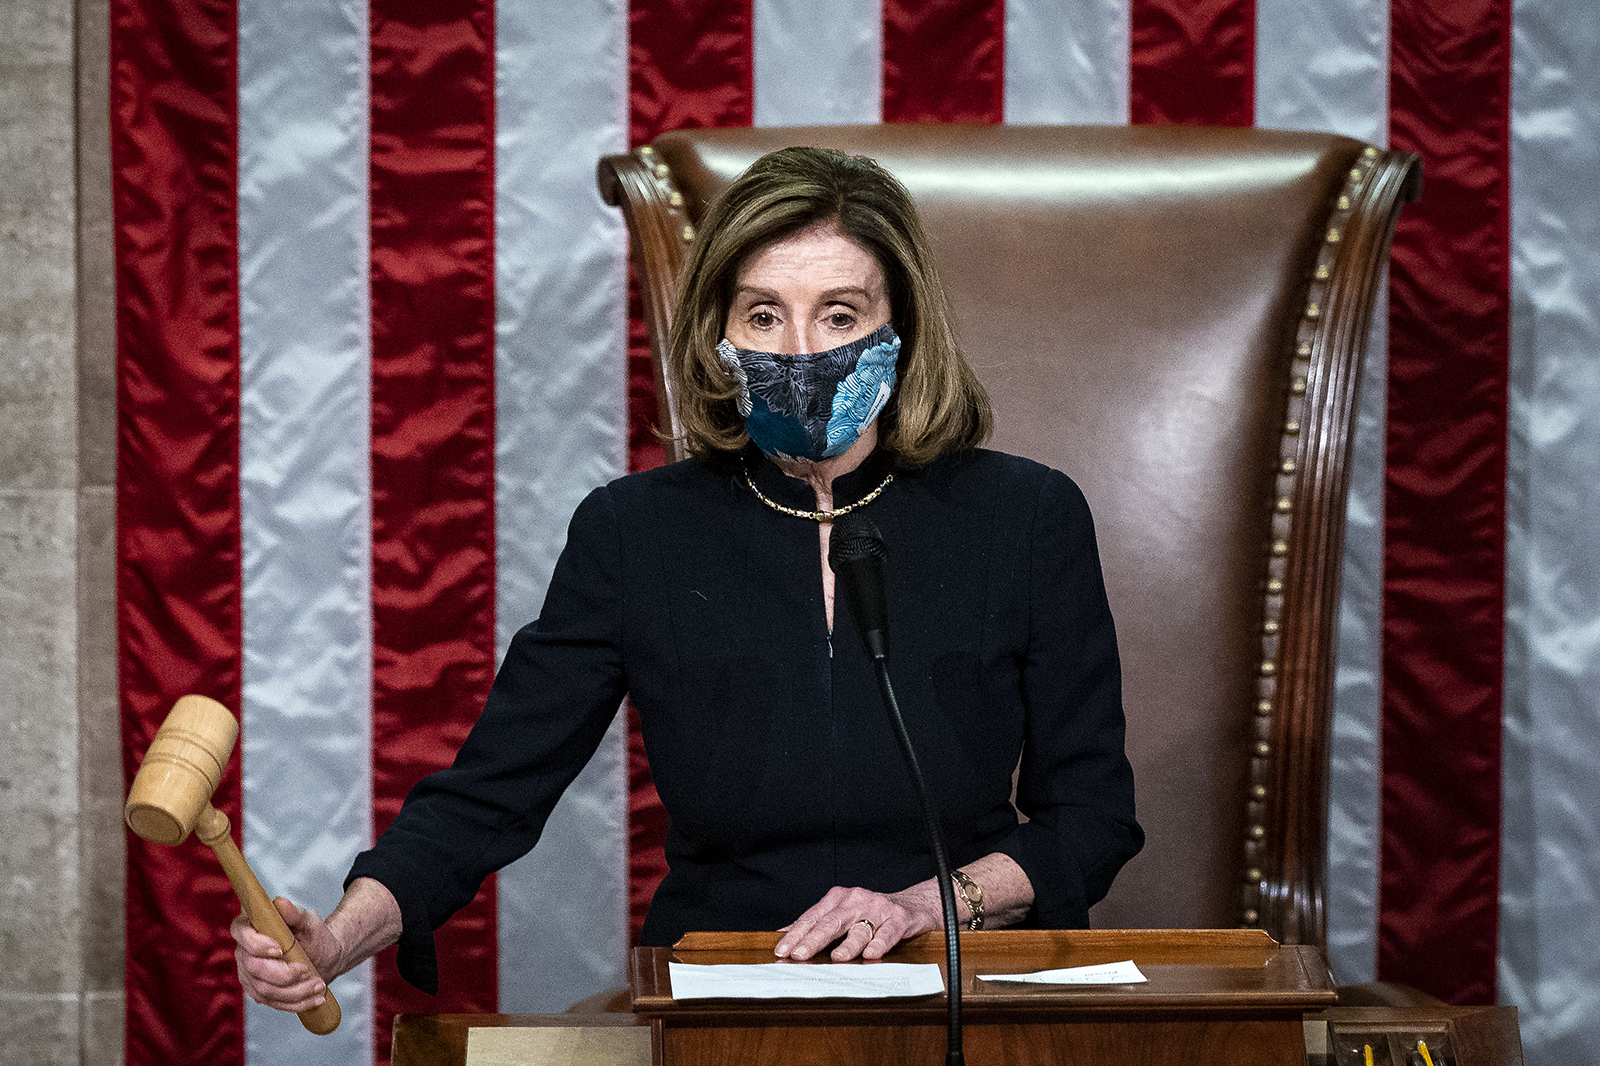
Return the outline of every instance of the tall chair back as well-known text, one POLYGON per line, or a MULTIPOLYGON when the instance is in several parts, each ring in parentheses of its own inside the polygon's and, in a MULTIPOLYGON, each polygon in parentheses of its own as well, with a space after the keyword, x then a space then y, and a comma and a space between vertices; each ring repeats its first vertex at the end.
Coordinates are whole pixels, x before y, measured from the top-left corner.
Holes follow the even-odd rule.
MULTIPOLYGON (((1197 128, 916 126, 678 131, 600 165, 601 193, 627 214, 658 370, 684 250, 709 201, 763 152, 790 144, 824 145, 876 158, 911 190, 932 241, 966 353, 989 390, 997 413, 994 445, 1064 470, 1081 485, 1093 510, 1123 662, 1129 750, 1147 844, 1092 915, 1097 925, 1121 927, 1262 926, 1283 942, 1324 944, 1327 770, 1337 598, 1356 386, 1396 216, 1421 186, 1417 158, 1328 134, 1197 128)), ((674 396, 662 381, 661 426, 676 429, 674 396)))

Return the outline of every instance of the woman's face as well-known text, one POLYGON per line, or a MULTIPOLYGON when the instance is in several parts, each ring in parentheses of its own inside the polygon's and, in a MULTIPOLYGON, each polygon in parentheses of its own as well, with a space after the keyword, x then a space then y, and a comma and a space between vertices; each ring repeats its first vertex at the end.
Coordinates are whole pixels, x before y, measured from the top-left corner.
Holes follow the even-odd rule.
POLYGON ((781 354, 808 354, 830 350, 865 336, 889 322, 890 306, 884 272, 873 254, 843 234, 831 220, 770 244, 752 255, 738 270, 724 337, 738 348, 781 354))

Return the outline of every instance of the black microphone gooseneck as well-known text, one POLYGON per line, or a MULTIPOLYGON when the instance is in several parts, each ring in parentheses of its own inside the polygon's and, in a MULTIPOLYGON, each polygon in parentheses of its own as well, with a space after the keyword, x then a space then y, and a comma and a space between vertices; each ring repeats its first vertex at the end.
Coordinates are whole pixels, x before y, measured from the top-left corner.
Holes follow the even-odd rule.
POLYGON ((875 524, 857 511, 836 519, 831 532, 828 559, 840 591, 874 665, 880 691, 893 725, 899 745, 920 801, 934 852, 947 948, 948 1002, 947 1066, 964 1066, 961 1030, 961 976, 960 947, 951 871, 943 829, 893 692, 888 671, 888 631, 886 586, 884 572, 885 544, 875 524))

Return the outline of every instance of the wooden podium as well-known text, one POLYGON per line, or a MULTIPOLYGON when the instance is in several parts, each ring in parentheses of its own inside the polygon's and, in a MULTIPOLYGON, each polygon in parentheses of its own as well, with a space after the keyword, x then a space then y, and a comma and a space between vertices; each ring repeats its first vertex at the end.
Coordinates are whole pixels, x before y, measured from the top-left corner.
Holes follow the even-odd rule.
MULTIPOLYGON (((1316 948, 1279 945, 1263 932, 1246 930, 1000 931, 962 934, 964 1051, 971 1066, 1003 1066, 1077 1062, 1097 1064, 1183 1063, 1187 1066, 1298 1066, 1306 1061, 1304 1018, 1335 1006, 1337 997, 1325 964, 1316 948), (1018 973, 1126 960, 1133 960, 1148 979, 1146 985, 1064 986, 977 981, 981 973, 1018 973)), ((393 1066, 462 1066, 469 1030, 487 1026, 651 1026, 654 1062, 661 1066, 817 1066, 941 1064, 944 1056, 946 997, 884 1000, 675 1000, 670 992, 669 961, 706 964, 770 962, 779 933, 691 934, 672 948, 638 948, 631 959, 632 1014, 496 1015, 402 1015, 395 1020, 393 1066)), ((929 933, 897 948, 885 961, 944 963, 943 936, 929 933)))
MULTIPOLYGON (((1079 1062, 1100 1066, 1147 1063, 1357 1066, 1370 1045, 1376 1062, 1403 1066, 1418 1037, 1426 1040, 1449 1066, 1522 1066, 1516 1011, 1513 1007, 1340 1008, 1322 956, 1312 947, 1280 946, 1260 931, 1000 931, 963 934, 964 1047, 971 1066, 1026 1066, 1079 1062), (1147 984, 1123 986, 1056 986, 976 981, 979 973, 1018 973, 1132 959, 1149 980, 1147 984)), ((892 1000, 677 1000, 672 997, 668 963, 768 962, 779 934, 691 934, 672 949, 641 948, 632 953, 632 989, 592 1012, 557 1015, 401 1015, 395 1019, 391 1066, 465 1066, 471 1029, 515 1027, 603 1028, 650 1027, 649 1052, 655 1066, 846 1064, 940 1064, 944 1056, 945 996, 892 1000)), ((943 939, 932 933, 895 949, 887 961, 944 963, 943 939)))
MULTIPOLYGON (((962 934, 965 1057, 972 1066, 1081 1062, 1099 1064, 1184 1063, 1188 1066, 1296 1066, 1305 1060, 1304 1016, 1336 1005, 1336 993, 1322 955, 1311 947, 1279 945, 1260 931, 999 931, 962 934), (1119 961, 1133 959, 1149 983, 1119 986, 1067 986, 978 981, 976 974, 1018 973, 1119 961)), ((691 934, 673 948, 640 948, 632 956, 633 1011, 656 1031, 657 1061, 664 1066, 872 1066, 944 1062, 946 1003, 944 995, 896 1000, 675 1000, 671 994, 668 961, 708 964, 770 962, 778 934, 691 934)), ((886 962, 944 962, 943 936, 928 934, 896 949, 886 962)))

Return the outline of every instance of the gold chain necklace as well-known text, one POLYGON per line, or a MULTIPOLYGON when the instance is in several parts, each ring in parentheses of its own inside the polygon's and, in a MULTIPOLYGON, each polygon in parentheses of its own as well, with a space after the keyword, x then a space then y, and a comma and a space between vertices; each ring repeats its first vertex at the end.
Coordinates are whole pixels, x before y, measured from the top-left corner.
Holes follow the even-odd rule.
POLYGON ((855 503, 837 509, 808 511, 790 508, 775 502, 764 495, 755 485, 747 470, 742 473, 745 481, 761 502, 773 510, 789 516, 821 522, 830 522, 862 507, 876 499, 894 479, 892 472, 873 490, 855 503))

